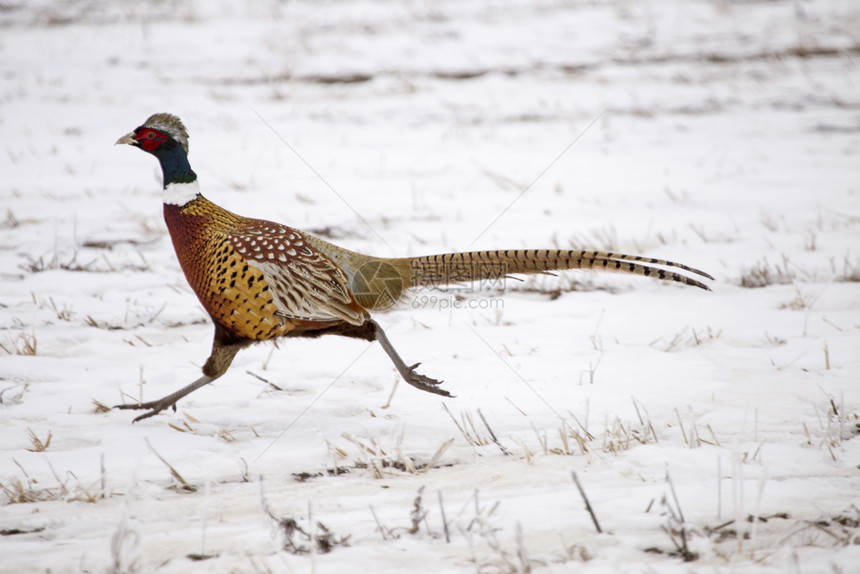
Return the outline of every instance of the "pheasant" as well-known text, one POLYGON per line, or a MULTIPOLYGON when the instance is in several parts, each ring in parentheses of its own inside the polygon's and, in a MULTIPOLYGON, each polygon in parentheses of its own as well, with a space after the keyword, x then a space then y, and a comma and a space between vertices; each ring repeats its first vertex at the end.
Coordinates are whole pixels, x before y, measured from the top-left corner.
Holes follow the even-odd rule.
POLYGON ((159 159, 163 174, 163 215, 180 265, 190 285, 215 325, 212 351, 202 369, 203 375, 194 382, 156 401, 119 405, 115 408, 147 410, 133 421, 143 420, 171 407, 175 410, 177 401, 224 375, 238 351, 254 343, 288 337, 317 337, 331 334, 379 342, 404 380, 419 389, 444 396, 452 396, 439 386, 442 382, 416 372, 417 364, 407 366, 369 311, 388 309, 406 296, 410 289, 471 281, 494 280, 513 274, 531 274, 570 269, 603 269, 647 276, 711 290, 698 280, 660 267, 669 267, 713 280, 706 272, 671 261, 600 251, 529 249, 483 251, 400 258, 381 258, 353 252, 283 224, 238 216, 200 195, 197 178, 188 161, 189 135, 181 121, 174 115, 159 112, 116 142, 140 148, 159 159))

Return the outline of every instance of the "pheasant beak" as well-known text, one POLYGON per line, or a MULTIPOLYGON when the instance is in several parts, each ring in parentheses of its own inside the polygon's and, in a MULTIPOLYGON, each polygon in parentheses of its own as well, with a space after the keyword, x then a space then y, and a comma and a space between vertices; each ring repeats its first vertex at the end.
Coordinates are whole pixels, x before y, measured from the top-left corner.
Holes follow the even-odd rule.
POLYGON ((138 142, 135 137, 135 132, 131 132, 118 139, 115 143, 115 145, 125 144, 137 146, 138 142))

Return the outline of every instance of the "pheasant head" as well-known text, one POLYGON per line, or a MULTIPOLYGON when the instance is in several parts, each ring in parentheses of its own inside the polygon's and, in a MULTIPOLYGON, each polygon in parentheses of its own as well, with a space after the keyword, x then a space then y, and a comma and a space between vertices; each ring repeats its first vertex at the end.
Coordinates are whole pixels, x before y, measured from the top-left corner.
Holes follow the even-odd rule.
POLYGON ((156 113, 151 116, 140 126, 128 134, 117 140, 116 144, 126 144, 133 145, 153 154, 163 147, 179 144, 187 156, 189 149, 189 136, 187 130, 178 117, 167 113, 156 113))
POLYGON ((157 158, 162 168, 164 189, 169 193, 165 193, 165 202, 183 205, 197 195, 197 178, 188 161, 189 137, 187 130, 178 117, 167 113, 158 113, 151 116, 141 125, 131 132, 118 139, 115 144, 126 144, 131 145, 151 154, 157 158))

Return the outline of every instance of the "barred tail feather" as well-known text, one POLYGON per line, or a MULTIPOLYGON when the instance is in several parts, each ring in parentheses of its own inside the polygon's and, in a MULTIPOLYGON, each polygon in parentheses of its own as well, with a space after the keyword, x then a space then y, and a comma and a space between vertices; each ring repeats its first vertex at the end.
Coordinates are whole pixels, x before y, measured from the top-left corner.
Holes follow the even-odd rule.
POLYGON ((462 282, 496 280, 512 274, 530 274, 573 269, 604 269, 672 281, 710 291, 709 287, 698 280, 665 268, 675 268, 709 279, 714 278, 705 272, 673 261, 603 251, 545 250, 500 250, 443 254, 394 260, 409 268, 411 275, 407 283, 407 287, 431 286, 462 282))

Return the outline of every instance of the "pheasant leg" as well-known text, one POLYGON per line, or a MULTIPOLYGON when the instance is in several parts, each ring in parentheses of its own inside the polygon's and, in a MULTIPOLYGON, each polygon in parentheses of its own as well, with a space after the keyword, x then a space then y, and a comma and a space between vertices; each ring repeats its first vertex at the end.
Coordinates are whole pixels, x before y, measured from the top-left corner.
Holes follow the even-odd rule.
POLYGON ((144 403, 115 405, 113 408, 125 410, 131 409, 138 410, 142 410, 149 409, 149 411, 135 418, 132 422, 137 422, 153 416, 165 409, 171 407, 176 411, 176 404, 179 400, 203 386, 212 382, 214 378, 204 375, 192 383, 158 400, 144 403))
POLYGON ((411 385, 421 390, 442 396, 451 397, 452 395, 447 391, 438 387, 443 382, 415 372, 420 363, 417 363, 411 366, 407 366, 392 345, 384 331, 379 324, 372 320, 375 330, 375 337, 385 351, 404 380, 411 385))
POLYGON ((224 342, 226 337, 222 327, 216 323, 212 352, 203 367, 203 376, 192 383, 180 389, 157 400, 144 403, 118 405, 113 408, 120 409, 131 409, 140 410, 149 409, 149 412, 142 414, 132 421, 137 422, 153 416, 171 406, 176 411, 176 402, 198 389, 210 383, 224 374, 228 369, 238 351, 251 343, 244 341, 229 343, 224 342))

